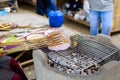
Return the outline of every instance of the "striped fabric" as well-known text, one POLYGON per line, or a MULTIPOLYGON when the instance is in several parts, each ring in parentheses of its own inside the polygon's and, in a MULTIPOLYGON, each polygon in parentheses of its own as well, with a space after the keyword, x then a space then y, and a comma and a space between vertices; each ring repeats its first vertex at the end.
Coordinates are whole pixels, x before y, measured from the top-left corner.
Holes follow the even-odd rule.
POLYGON ((14 72, 10 71, 0 68, 0 80, 11 80, 11 79, 14 74, 14 72))
POLYGON ((2 56, 4 57, 0 57, 0 80, 28 80, 25 74, 22 69, 19 65, 17 61, 12 58, 8 56, 2 56))
POLYGON ((9 64, 10 66, 10 61, 11 57, 5 56, 3 57, 1 57, 0 60, 0 80, 11 80, 11 79, 14 74, 14 72, 10 71, 9 64))

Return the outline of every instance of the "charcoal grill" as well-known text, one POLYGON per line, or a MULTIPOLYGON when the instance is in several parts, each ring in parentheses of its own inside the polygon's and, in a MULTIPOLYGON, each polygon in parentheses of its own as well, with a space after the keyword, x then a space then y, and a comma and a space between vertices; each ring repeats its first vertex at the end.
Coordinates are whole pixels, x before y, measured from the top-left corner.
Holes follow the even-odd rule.
POLYGON ((66 50, 60 51, 51 51, 47 49, 43 49, 44 52, 48 55, 48 59, 55 63, 56 65, 60 65, 71 69, 77 69, 83 71, 87 69, 92 66, 96 66, 99 63, 111 56, 118 51, 116 48, 110 46, 97 41, 93 39, 88 38, 81 35, 79 35, 77 41, 78 42, 76 47, 70 48, 66 50))
MULTIPOLYGON (((37 80, 71 80, 119 80, 120 78, 120 61, 112 61, 112 59, 109 60, 109 62, 104 63, 105 59, 108 59, 113 57, 114 55, 119 54, 120 54, 120 50, 113 45, 110 40, 106 39, 102 36, 93 37, 87 37, 83 35, 79 35, 77 41, 78 43, 76 47, 73 47, 63 51, 57 51, 59 52, 48 50, 47 48, 34 50, 33 53, 33 58, 35 67, 36 77, 37 80), (67 57, 72 55, 74 57, 78 56, 82 56, 85 60, 90 59, 90 61, 93 61, 93 64, 88 65, 84 67, 81 67, 80 64, 77 64, 80 67, 77 67, 78 70, 83 69, 85 69, 91 66, 99 63, 103 61, 103 64, 99 67, 98 71, 97 71, 93 74, 84 76, 79 74, 76 75, 72 74, 68 74, 58 70, 55 70, 58 68, 52 67, 50 66, 48 62, 49 60, 53 62, 56 65, 60 65, 64 67, 74 68, 67 64, 64 64, 64 59, 68 59, 66 60, 71 62, 69 63, 73 63, 74 62, 75 64, 77 63, 72 60, 74 59, 72 58, 67 57), (61 62, 59 61, 60 59, 61 61, 61 62)), ((118 55, 116 58, 120 58, 118 55)))

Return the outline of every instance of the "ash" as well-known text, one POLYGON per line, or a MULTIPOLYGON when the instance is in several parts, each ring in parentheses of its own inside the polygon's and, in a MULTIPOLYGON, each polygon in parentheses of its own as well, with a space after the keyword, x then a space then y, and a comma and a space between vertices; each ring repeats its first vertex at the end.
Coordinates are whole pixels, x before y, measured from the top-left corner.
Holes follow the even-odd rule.
POLYGON ((75 52, 77 53, 66 54, 64 53, 62 54, 58 53, 54 54, 56 53, 53 54, 52 51, 50 54, 49 52, 48 59, 48 63, 50 67, 52 67, 57 70, 57 71, 66 73, 76 75, 76 74, 81 75, 89 75, 94 73, 97 72, 100 66, 100 64, 98 64, 98 62, 91 58, 90 59, 90 55, 89 57, 84 54, 79 53, 75 52))

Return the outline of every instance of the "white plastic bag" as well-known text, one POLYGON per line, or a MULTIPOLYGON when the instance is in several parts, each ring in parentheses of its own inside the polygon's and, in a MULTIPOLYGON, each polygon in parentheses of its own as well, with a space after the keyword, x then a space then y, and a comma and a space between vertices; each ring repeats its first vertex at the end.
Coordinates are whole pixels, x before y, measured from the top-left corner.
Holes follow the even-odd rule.
POLYGON ((74 15, 74 19, 79 20, 84 20, 87 15, 87 13, 83 10, 81 10, 74 15))
POLYGON ((84 3, 83 9, 88 13, 89 13, 89 8, 90 10, 89 4, 87 0, 85 0, 84 3))

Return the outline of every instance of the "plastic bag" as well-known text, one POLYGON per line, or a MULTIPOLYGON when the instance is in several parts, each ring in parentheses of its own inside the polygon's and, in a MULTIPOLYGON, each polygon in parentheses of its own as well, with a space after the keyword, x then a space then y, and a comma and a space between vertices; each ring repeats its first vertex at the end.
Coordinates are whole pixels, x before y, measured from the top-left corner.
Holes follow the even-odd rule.
POLYGON ((89 9, 90 9, 88 1, 84 1, 84 4, 83 9, 88 13, 89 13, 89 9))

